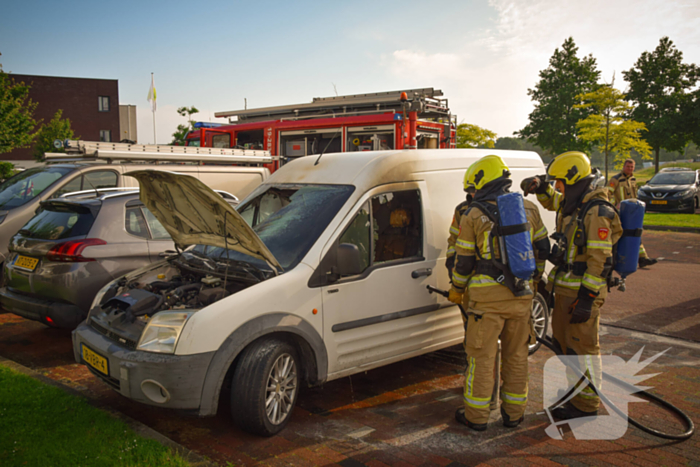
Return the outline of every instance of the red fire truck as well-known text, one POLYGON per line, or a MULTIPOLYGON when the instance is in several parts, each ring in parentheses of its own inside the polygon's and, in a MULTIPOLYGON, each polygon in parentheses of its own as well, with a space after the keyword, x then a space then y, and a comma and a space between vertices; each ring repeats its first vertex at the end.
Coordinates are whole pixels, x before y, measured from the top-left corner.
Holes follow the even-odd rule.
POLYGON ((320 153, 366 151, 392 149, 455 148, 456 118, 451 115, 447 101, 440 90, 426 88, 409 90, 356 95, 315 98, 311 103, 221 112, 216 113, 215 117, 228 117, 231 123, 222 125, 199 123, 195 125, 196 129, 187 135, 186 145, 227 148, 260 149, 270 151, 274 161, 268 167, 272 172, 291 159, 320 153))

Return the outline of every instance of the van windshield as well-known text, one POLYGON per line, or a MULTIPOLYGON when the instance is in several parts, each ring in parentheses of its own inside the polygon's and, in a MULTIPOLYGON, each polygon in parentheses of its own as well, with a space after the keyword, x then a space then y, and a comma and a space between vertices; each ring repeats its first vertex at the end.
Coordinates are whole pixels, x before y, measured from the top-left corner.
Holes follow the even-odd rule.
POLYGON ((0 185, 0 209, 9 210, 20 206, 30 201, 40 194, 47 188, 55 182, 74 170, 66 167, 41 167, 26 170, 12 177, 0 185))
MULTIPOLYGON (((347 200, 354 190, 354 186, 344 185, 316 185, 280 184, 278 185, 262 185, 252 193, 237 207, 237 211, 256 233, 278 261, 284 270, 290 270, 299 263, 347 200)), ((225 248, 197 245, 192 250, 213 259, 222 260, 227 258, 225 248)), ((248 262, 259 268, 269 269, 265 262, 229 249, 228 259, 248 262)))

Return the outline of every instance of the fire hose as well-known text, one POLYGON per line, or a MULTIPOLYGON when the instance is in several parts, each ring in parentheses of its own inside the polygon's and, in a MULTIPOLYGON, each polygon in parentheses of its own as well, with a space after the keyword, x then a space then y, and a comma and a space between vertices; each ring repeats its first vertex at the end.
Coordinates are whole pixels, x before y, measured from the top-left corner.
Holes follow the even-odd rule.
MULTIPOLYGON (((670 412, 679 416, 687 428, 685 432, 678 434, 667 433, 646 426, 626 414, 607 398, 603 392, 592 383, 590 386, 599 398, 605 402, 605 404, 622 417, 627 419, 631 425, 647 433, 660 438, 672 440, 685 440, 690 438, 693 434, 695 429, 694 424, 688 415, 676 406, 660 397, 645 390, 640 390, 634 385, 621 380, 613 376, 603 372, 603 379, 608 381, 632 393, 640 394, 645 396, 670 412)), ((537 341, 544 345, 559 356, 560 352, 555 346, 552 341, 545 336, 541 337, 537 336, 537 341)), ((565 365, 572 370, 581 379, 588 380, 584 373, 576 366, 566 359, 561 359, 565 365)), ((444 297, 449 297, 449 292, 431 286, 427 286, 429 293, 436 293, 444 297)), ((575 389, 574 387, 561 399, 567 399, 575 389)), ((462 314, 466 316, 467 314, 461 305, 458 305, 462 314)))

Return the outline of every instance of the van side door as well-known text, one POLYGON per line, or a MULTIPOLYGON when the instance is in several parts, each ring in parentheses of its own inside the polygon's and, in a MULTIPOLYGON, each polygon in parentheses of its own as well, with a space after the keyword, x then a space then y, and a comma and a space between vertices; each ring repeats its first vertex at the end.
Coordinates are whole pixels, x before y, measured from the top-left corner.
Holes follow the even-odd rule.
POLYGON ((426 352, 434 345, 435 313, 439 308, 437 297, 428 293, 426 285, 435 285, 436 276, 433 272, 436 260, 426 260, 428 245, 426 240, 425 217, 419 181, 383 186, 370 191, 348 218, 323 259, 317 272, 326 275, 326 283, 322 288, 324 323, 324 334, 329 356, 329 376, 339 377, 426 352), (329 259, 340 249, 358 250, 355 256, 359 261, 354 274, 345 276, 329 259))

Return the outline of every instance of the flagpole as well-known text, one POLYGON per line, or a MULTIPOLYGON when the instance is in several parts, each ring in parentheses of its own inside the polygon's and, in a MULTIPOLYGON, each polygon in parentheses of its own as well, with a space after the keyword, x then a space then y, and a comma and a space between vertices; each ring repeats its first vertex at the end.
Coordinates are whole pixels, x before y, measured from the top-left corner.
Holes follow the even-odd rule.
MULTIPOLYGON (((155 105, 152 105, 153 123, 154 139, 154 143, 152 144, 157 144, 156 131, 156 122, 155 109, 155 105)), ((151 73, 152 77, 152 86, 154 89, 154 74, 153 72, 151 73)), ((155 95, 153 96, 154 100, 153 104, 155 104, 155 95)))

